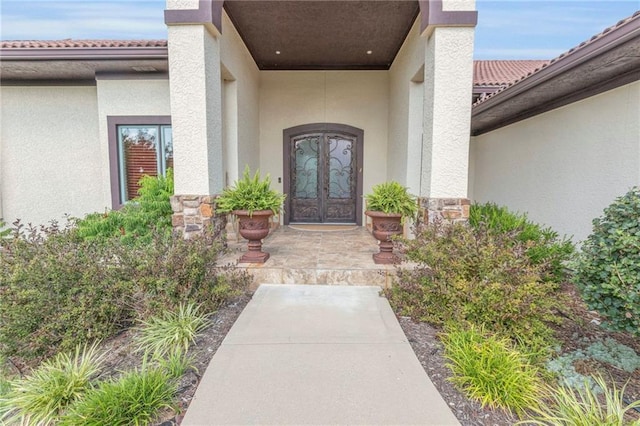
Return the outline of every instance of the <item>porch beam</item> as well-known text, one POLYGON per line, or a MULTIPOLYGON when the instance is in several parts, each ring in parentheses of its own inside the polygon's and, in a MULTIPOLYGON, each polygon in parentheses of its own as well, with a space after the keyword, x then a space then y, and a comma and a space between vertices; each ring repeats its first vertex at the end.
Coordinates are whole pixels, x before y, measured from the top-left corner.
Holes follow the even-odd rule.
POLYGON ((213 33, 222 34, 222 16, 223 0, 167 0, 167 10, 164 11, 165 25, 172 25, 201 24, 206 26, 213 33))
POLYGON ((478 19, 478 14, 473 5, 473 1, 461 0, 447 0, 446 3, 442 0, 419 0, 421 23, 420 30, 422 34, 429 33, 436 27, 450 26, 461 27, 463 26, 476 27, 478 19))

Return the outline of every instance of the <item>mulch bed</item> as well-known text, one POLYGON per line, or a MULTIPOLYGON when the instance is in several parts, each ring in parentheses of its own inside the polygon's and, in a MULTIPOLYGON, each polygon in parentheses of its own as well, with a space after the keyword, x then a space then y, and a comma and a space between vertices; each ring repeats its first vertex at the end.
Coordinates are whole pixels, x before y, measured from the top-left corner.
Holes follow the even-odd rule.
MULTIPOLYGON (((399 321, 420 362, 434 384, 463 426, 476 426, 511 425, 518 421, 516 417, 500 409, 482 408, 478 402, 469 399, 463 394, 448 380, 452 375, 443 356, 443 347, 437 336, 440 330, 426 323, 417 323, 406 317, 400 317, 399 321)), ((625 333, 610 332, 598 325, 602 321, 596 313, 588 310, 582 301, 573 285, 566 284, 561 288, 568 301, 560 314, 564 320, 561 325, 554 327, 562 349, 561 353, 571 352, 577 349, 584 349, 590 342, 611 338, 634 349, 640 355, 640 339, 625 333)), ((619 390, 626 384, 625 396, 628 401, 640 400, 640 369, 636 369, 632 374, 605 363, 592 360, 577 367, 580 374, 602 374, 609 384, 613 381, 619 390)), ((633 412, 634 418, 640 418, 637 412, 633 412)))
MULTIPOLYGON (((636 353, 640 355, 640 338, 635 337, 628 333, 616 332, 609 331, 599 325, 603 320, 596 312, 588 310, 582 301, 575 287, 569 284, 565 284, 562 289, 568 300, 566 307, 560 314, 565 318, 562 324, 555 327, 556 335, 561 343, 562 353, 572 352, 578 349, 583 349, 595 341, 601 341, 610 338, 633 349, 636 353)), ((633 401, 640 400, 640 368, 630 373, 603 362, 595 360, 589 360, 589 362, 576 367, 579 373, 592 375, 599 374, 603 376, 609 384, 613 382, 619 390, 626 384, 625 395, 628 400, 633 401)))
POLYGON ((400 317, 398 320, 416 355, 429 377, 462 425, 466 426, 511 425, 516 422, 517 418, 501 410, 493 410, 489 408, 482 408, 478 402, 469 399, 462 393, 448 380, 452 375, 451 370, 445 365, 446 361, 443 356, 443 346, 436 335, 441 331, 427 323, 415 322, 407 317, 400 317))
MULTIPOLYGON (((178 392, 176 397, 178 413, 172 410, 166 410, 159 415, 156 425, 168 426, 180 424, 186 410, 194 395, 201 378, 211 359, 240 314, 251 298, 251 294, 245 294, 220 309, 210 317, 211 325, 202 331, 195 344, 190 347, 188 354, 192 359, 192 364, 194 368, 181 377, 178 384, 178 392)), ((141 355, 135 352, 135 348, 133 332, 128 330, 105 342, 102 347, 107 354, 103 371, 102 379, 117 375, 121 372, 139 368, 141 364, 141 355)))

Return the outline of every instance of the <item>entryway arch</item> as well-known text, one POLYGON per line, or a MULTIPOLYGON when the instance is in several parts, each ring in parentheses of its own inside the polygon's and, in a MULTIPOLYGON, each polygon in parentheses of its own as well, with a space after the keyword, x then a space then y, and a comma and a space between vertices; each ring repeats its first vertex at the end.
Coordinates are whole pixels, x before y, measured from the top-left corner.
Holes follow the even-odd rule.
POLYGON ((344 223, 362 225, 363 157, 363 130, 349 125, 334 123, 314 123, 287 128, 283 132, 283 190, 286 195, 284 223, 344 223))

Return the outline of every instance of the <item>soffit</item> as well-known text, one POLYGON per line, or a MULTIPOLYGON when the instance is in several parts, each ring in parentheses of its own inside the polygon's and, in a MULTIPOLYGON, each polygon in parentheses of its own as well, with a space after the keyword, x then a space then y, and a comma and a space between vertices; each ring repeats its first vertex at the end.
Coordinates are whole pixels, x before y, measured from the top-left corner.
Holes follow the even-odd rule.
POLYGON ((61 80, 70 82, 84 80, 95 80, 96 77, 113 75, 146 78, 154 78, 159 77, 168 78, 168 65, 166 60, 86 60, 76 61, 54 60, 52 61, 28 61, 12 62, 4 61, 0 62, 0 77, 3 82, 14 80, 16 81, 61 80))
POLYGON ((262 70, 388 69, 400 48, 419 12, 419 5, 417 1, 399 0, 355 1, 320 1, 308 0, 274 1, 226 0, 223 6, 258 66, 262 70))
POLYGON ((39 81, 46 80, 66 82, 94 80, 99 75, 125 75, 151 77, 160 76, 167 78, 168 69, 166 40, 66 40, 48 41, 0 41, 0 77, 3 83, 14 81, 39 81))

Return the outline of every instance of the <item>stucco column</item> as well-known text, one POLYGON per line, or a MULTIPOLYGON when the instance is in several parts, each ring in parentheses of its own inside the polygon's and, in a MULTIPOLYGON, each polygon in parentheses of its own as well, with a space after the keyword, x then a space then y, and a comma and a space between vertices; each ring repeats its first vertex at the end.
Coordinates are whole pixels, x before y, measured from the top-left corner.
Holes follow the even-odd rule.
POLYGON ((168 0, 165 21, 168 27, 168 52, 171 113, 174 156, 175 195, 172 200, 174 227, 188 237, 191 233, 200 234, 207 224, 214 221, 214 196, 223 190, 222 97, 220 54, 220 24, 221 2, 190 0, 168 0))
POLYGON ((451 0, 443 2, 430 2, 431 14, 442 21, 429 24, 424 28, 423 35, 426 39, 425 52, 423 140, 421 180, 421 198, 430 221, 440 218, 455 220, 464 220, 468 218, 469 201, 468 196, 468 181, 470 126, 472 93, 474 26, 469 14, 473 14, 474 1, 451 0), (462 24, 456 24, 456 16, 463 16, 462 24), (436 5, 440 7, 440 16, 434 14, 436 5))

